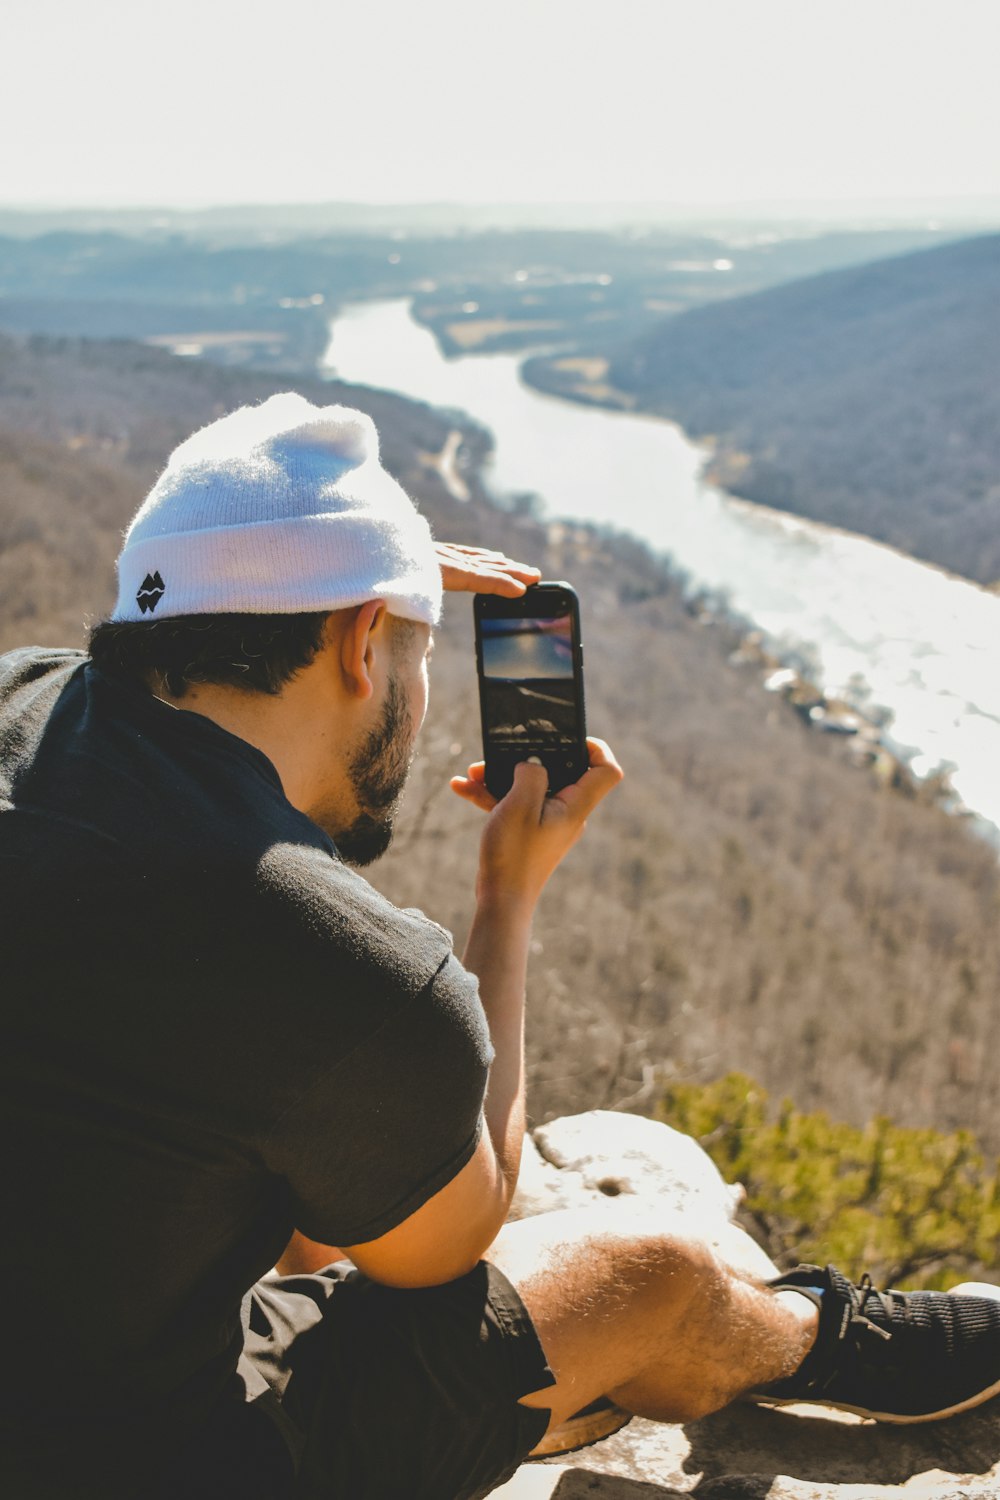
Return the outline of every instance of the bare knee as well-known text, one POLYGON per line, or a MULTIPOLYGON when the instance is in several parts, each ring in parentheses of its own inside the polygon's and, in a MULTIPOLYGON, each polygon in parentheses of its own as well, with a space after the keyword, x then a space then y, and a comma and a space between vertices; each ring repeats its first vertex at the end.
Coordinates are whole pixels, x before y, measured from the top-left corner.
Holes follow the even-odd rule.
MULTIPOLYGON (((519 1289, 559 1383, 549 1394, 553 1410, 565 1416, 602 1394, 627 1391, 641 1377, 672 1367, 678 1372, 671 1384, 679 1393, 677 1413, 657 1412, 662 1418, 680 1421, 713 1408, 712 1398, 695 1375, 692 1345, 700 1307, 709 1303, 724 1272, 709 1243, 682 1221, 619 1202, 590 1211, 559 1211, 506 1226, 488 1255, 519 1289)), ((629 1409, 647 1411, 628 1398, 621 1400, 629 1409)))
POLYGON ((636 1415, 663 1422, 683 1424, 705 1417, 728 1403, 734 1393, 719 1363, 719 1333, 712 1315, 713 1304, 726 1300, 727 1273, 705 1241, 679 1232, 661 1237, 642 1246, 642 1265, 655 1268, 652 1276, 633 1298, 634 1341, 625 1378, 605 1391, 617 1404, 636 1415))
POLYGON ((620 1273, 639 1287, 648 1286, 651 1295, 662 1303, 667 1301, 679 1311, 708 1290, 720 1274, 720 1266, 712 1249, 705 1241, 677 1226, 629 1234, 615 1246, 620 1273))
POLYGON ((709 1239, 678 1214, 652 1213, 646 1204, 625 1204, 619 1201, 585 1210, 558 1211, 505 1226, 487 1255, 517 1284, 530 1284, 540 1279, 556 1286, 564 1297, 577 1283, 583 1301, 612 1307, 645 1288, 660 1299, 684 1304, 724 1275, 723 1266, 709 1239))
POLYGON ((718 1360, 718 1349, 706 1347, 717 1342, 713 1306, 727 1303, 727 1286, 732 1274, 708 1241, 679 1222, 660 1232, 644 1234, 632 1241, 632 1251, 622 1257, 621 1269, 630 1284, 632 1351, 627 1377, 606 1393, 620 1405, 638 1415, 674 1423, 691 1422, 718 1410, 732 1398, 733 1391, 718 1360))

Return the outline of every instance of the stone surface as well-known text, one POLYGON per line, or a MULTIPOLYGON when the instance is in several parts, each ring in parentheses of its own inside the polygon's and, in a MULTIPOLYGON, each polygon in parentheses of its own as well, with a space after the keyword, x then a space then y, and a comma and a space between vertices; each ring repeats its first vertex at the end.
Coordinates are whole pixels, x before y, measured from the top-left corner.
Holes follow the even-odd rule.
POLYGON ((669 1210, 693 1212, 721 1223, 731 1220, 744 1195, 741 1187, 726 1184, 712 1161, 693 1139, 665 1125, 639 1116, 596 1109, 583 1114, 559 1119, 538 1128, 524 1144, 519 1182, 510 1217, 516 1219, 562 1207, 579 1207, 613 1198, 642 1198, 669 1210))
MULTIPOLYGON (((780 1500, 1000 1500, 1000 1399, 948 1422, 892 1427, 806 1405, 776 1410, 740 1404, 683 1427, 637 1420, 595 1447, 554 1460, 526 1464, 491 1500, 780 1500)), ((707 1236, 734 1216, 742 1191, 727 1185, 696 1142, 658 1123, 625 1114, 595 1111, 541 1126, 525 1147, 523 1172, 512 1213, 513 1217, 637 1196, 698 1218, 707 1236)), ((998 1287, 969 1286, 979 1294, 1000 1296, 998 1287)))

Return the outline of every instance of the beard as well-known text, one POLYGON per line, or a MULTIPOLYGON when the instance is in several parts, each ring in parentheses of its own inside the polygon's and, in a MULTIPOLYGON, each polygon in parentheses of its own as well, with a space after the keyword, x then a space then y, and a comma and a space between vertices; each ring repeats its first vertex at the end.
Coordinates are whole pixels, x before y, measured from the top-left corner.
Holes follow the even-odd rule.
POLYGON ((348 772, 359 810, 349 826, 328 829, 344 861, 355 866, 367 866, 383 855, 391 844, 395 817, 412 761, 414 737, 410 728, 409 716, 397 678, 392 676, 380 720, 349 763, 348 772))

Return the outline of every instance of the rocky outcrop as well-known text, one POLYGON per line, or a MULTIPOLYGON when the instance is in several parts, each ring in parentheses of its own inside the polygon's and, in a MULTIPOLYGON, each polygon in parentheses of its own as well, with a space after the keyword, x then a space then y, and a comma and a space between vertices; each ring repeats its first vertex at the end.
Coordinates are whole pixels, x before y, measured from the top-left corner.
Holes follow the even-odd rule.
MULTIPOLYGON (((558 1459, 525 1465, 491 1500, 728 1500, 979 1500, 1000 1498, 1000 1399, 947 1422, 896 1428, 805 1405, 774 1410, 737 1403, 708 1418, 681 1427, 636 1420, 597 1446, 558 1459)), ((541 1126, 526 1144, 521 1181, 513 1212, 514 1217, 638 1195, 698 1214, 708 1231, 735 1215, 742 1192, 724 1183, 712 1162, 693 1140, 655 1122, 625 1114, 595 1111, 541 1126)))

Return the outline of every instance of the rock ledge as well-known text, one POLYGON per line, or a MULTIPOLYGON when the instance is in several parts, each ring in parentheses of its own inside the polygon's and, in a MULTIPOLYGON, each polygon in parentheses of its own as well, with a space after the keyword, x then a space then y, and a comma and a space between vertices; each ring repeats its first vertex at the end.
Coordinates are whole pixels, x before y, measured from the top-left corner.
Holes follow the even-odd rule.
MULTIPOLYGON (((942 1423, 892 1427, 806 1405, 778 1410, 736 1404, 710 1417, 681 1427, 638 1420, 594 1447, 559 1459, 525 1465, 491 1500, 750 1500, 1000 1500, 1000 1398, 975 1411, 942 1423)), ((720 1223, 733 1217, 742 1191, 724 1183, 710 1159, 693 1140, 651 1120, 625 1114, 595 1111, 541 1126, 525 1144, 524 1165, 512 1218, 638 1194, 720 1223)))

